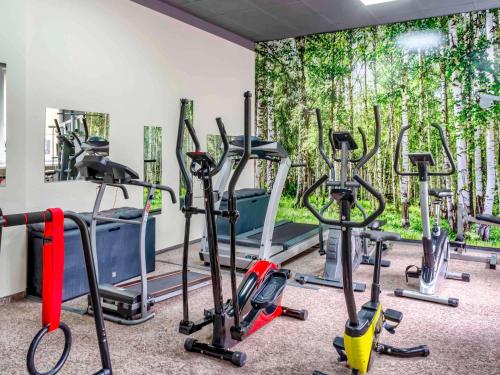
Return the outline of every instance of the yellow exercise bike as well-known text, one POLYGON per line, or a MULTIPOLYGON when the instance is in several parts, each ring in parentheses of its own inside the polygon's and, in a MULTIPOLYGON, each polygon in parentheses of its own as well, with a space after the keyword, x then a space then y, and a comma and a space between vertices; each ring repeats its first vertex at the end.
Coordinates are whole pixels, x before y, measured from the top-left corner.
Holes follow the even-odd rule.
MULTIPOLYGON (((374 352, 399 357, 425 357, 429 355, 429 350, 427 346, 423 345, 412 348, 398 348, 379 343, 379 336, 383 327, 392 334, 401 321, 403 316, 401 312, 389 309, 383 310, 379 299, 380 291, 380 271, 383 245, 385 241, 401 239, 398 234, 380 231, 364 231, 360 235, 376 243, 376 249, 374 270, 370 300, 364 304, 358 313, 354 297, 351 255, 352 250, 350 241, 352 228, 362 228, 367 226, 383 213, 385 206, 385 202, 381 194, 368 183, 355 173, 353 178, 340 186, 330 186, 331 197, 339 204, 340 220, 332 220, 325 217, 310 203, 309 199, 311 195, 317 188, 328 180, 329 176, 325 175, 313 184, 304 194, 303 200, 305 205, 321 223, 341 228, 342 236, 342 258, 344 294, 349 318, 345 327, 344 337, 336 337, 333 344, 340 357, 339 361, 347 361, 352 370, 352 374, 367 374, 374 352), (351 221, 351 209, 354 205, 356 192, 360 186, 364 188, 378 201, 378 208, 371 215, 361 222, 351 221)), ((358 164, 354 170, 358 170, 378 151, 380 136, 379 108, 375 107, 376 130, 375 135, 375 146, 358 164)), ((351 134, 347 132, 333 132, 333 137, 349 138, 348 143, 356 144, 351 134)), ((315 372, 316 375, 323 373, 315 372)))

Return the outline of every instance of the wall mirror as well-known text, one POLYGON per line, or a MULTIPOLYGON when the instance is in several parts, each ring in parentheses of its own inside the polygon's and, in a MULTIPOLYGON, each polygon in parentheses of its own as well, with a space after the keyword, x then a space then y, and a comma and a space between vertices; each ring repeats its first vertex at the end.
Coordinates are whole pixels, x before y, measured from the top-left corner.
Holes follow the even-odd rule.
MULTIPOLYGON (((144 180, 156 184, 162 184, 162 127, 154 126, 144 126, 144 180)), ((151 204, 150 213, 161 213, 162 205, 162 190, 155 190, 154 194, 154 198, 151 204)), ((148 189, 144 189, 144 204, 146 204, 147 199, 148 189)))
POLYGON ((0 63, 0 187, 6 185, 6 90, 7 86, 6 77, 6 71, 7 69, 6 64, 0 63))
POLYGON ((109 114, 93 112, 89 112, 54 108, 46 108, 45 135, 44 176, 45 182, 69 181, 79 179, 79 174, 74 165, 86 155, 100 155, 105 156, 109 155, 109 114))
MULTIPOLYGON (((186 129, 183 134, 183 150, 184 154, 189 151, 194 151, 194 145, 190 136, 186 129)), ((184 197, 186 193, 186 187, 181 173, 179 171, 179 179, 180 183, 179 188, 179 201, 181 209, 184 204, 184 197)), ((192 100, 190 100, 187 107, 186 112, 186 118, 190 120, 194 127, 194 104, 192 100)), ((185 159, 186 167, 189 172, 191 161, 187 156, 185 159)))

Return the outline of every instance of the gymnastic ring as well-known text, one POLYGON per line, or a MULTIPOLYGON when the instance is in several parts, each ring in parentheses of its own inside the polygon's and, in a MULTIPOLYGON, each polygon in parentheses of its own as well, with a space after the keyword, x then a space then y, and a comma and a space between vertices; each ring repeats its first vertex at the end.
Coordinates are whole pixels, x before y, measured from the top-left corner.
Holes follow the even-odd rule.
POLYGON ((43 327, 35 336, 32 341, 28 350, 27 357, 27 367, 29 375, 54 375, 58 373, 62 368, 68 357, 71 349, 72 339, 71 332, 68 326, 62 322, 60 322, 59 327, 64 333, 65 343, 63 352, 60 358, 56 364, 52 369, 47 372, 43 373, 38 372, 35 365, 35 356, 37 348, 40 343, 45 335, 49 332, 48 326, 43 327))

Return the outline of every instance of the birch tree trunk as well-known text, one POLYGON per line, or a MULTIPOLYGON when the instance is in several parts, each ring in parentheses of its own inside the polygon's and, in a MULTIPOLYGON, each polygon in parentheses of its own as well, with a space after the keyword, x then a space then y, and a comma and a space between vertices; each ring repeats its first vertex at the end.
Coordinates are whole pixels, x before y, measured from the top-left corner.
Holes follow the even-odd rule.
MULTIPOLYGON (((486 188, 483 214, 492 214, 495 196, 496 170, 495 139, 495 122, 493 116, 489 116, 488 127, 486 131, 485 142, 486 140, 486 188)), ((486 36, 488 43, 487 54, 489 63, 491 67, 492 71, 494 71, 495 58, 495 50, 494 46, 496 40, 495 35, 497 26, 492 12, 487 10, 486 17, 486 36)), ((490 232, 489 230, 489 226, 480 226, 480 235, 483 240, 488 241, 490 232)), ((488 71, 487 76, 491 87, 495 82, 493 75, 488 71)))
MULTIPOLYGON (((462 86, 457 68, 455 67, 452 73, 451 79, 454 102, 454 125, 456 133, 457 170, 457 180, 458 202, 464 209, 464 214, 470 214, 470 205, 468 187, 468 174, 467 149, 464 131, 464 126, 461 122, 460 117, 463 108, 462 101, 462 86)), ((453 54, 457 55, 458 45, 458 34, 457 29, 458 19, 456 15, 450 18, 449 25, 450 49, 453 54)), ((456 57, 455 59, 455 65, 459 65, 456 57)))
MULTIPOLYGON (((409 57, 407 49, 403 51, 402 91, 402 127, 405 127, 409 125, 408 112, 408 71, 409 57)), ((400 196, 402 211, 402 227, 406 228, 410 226, 409 217, 409 176, 400 176, 400 196)), ((402 167, 405 172, 409 169, 408 148, 409 145, 408 132, 405 132, 402 141, 402 167)))

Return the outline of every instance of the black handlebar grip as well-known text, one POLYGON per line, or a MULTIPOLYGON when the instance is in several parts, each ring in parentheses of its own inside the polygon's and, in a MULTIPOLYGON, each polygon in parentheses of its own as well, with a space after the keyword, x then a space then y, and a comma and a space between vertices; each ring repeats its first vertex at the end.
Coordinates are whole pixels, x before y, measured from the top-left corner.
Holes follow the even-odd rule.
POLYGON ((372 195, 373 195, 378 202, 378 206, 376 210, 372 214, 367 217, 360 223, 354 223, 357 225, 351 225, 354 227, 360 227, 360 228, 368 226, 371 223, 383 213, 385 209, 385 201, 382 195, 372 186, 368 182, 364 180, 357 174, 352 178, 362 186, 372 195))
POLYGON ((431 176, 449 176, 455 173, 456 169, 456 166, 448 146, 446 142, 442 128, 437 124, 434 123, 430 125, 438 130, 439 136, 445 152, 446 156, 448 159, 450 163, 451 169, 450 171, 438 172, 429 172, 427 173, 431 176))
POLYGON ((51 220, 51 215, 50 211, 41 211, 37 212, 24 213, 18 214, 4 215, 0 217, 0 225, 3 227, 9 227, 23 225, 33 224, 40 223, 51 220))
POLYGON ((82 122, 84 127, 85 142, 87 142, 89 138, 90 134, 89 129, 87 122, 85 118, 82 118, 82 122))
POLYGON ((219 173, 227 157, 227 154, 229 150, 229 144, 227 135, 224 124, 223 125, 222 119, 219 117, 215 119, 218 127, 219 133, 221 137, 223 146, 223 152, 220 159, 219 160, 217 166, 210 173, 211 177, 219 173))
POLYGON ((324 175, 316 181, 304 192, 303 197, 303 203, 310 211, 320 222, 328 225, 339 226, 341 225, 341 222, 337 220, 333 220, 325 218, 314 206, 312 206, 309 200, 311 194, 321 185, 328 180, 328 175, 324 175))
MULTIPOLYGON (((190 196, 192 192, 192 178, 188 171, 186 167, 186 160, 183 149, 184 133, 184 122, 186 115, 186 110, 189 100, 184 98, 181 101, 181 107, 178 128, 176 148, 176 157, 181 173, 183 179, 186 187, 186 197, 190 196)), ((185 203, 190 203, 185 200, 185 203)))
POLYGON ((228 202, 234 200, 234 193, 236 184, 251 155, 251 120, 250 122, 251 114, 251 99, 252 95, 250 91, 244 92, 244 151, 242 156, 237 166, 229 183, 228 188, 228 202))
POLYGON ((348 160, 352 163, 357 163, 363 159, 366 156, 367 152, 367 144, 366 135, 364 131, 361 127, 358 127, 358 130, 361 136, 362 140, 362 154, 357 158, 355 158, 348 160))
POLYGON ((402 171, 399 170, 399 160, 401 156, 401 145, 404 134, 411 126, 409 125, 407 126, 402 128, 400 131, 397 142, 396 147, 394 161, 394 169, 395 173, 401 176, 419 176, 418 172, 414 172, 402 171))
POLYGON ((54 123, 56 128, 56 130, 58 134, 58 135, 62 135, 62 133, 59 123, 57 119, 54 119, 54 123))
POLYGON ((190 120, 186 118, 184 121, 188 130, 189 133, 195 145, 195 149, 196 151, 200 151, 201 147, 198 138, 190 120))
POLYGON ((379 109, 377 105, 374 106, 375 128, 375 143, 373 147, 359 162, 355 167, 356 171, 362 168, 376 153, 379 150, 380 146, 381 126, 379 109))
POLYGON ((319 151, 324 160, 329 168, 333 170, 334 166, 332 162, 325 151, 324 147, 323 138, 323 126, 320 109, 316 107, 316 113, 318 129, 318 143, 319 151))
POLYGON ((173 204, 176 204, 177 202, 175 193, 172 188, 168 187, 168 186, 157 184, 156 184, 153 186, 157 189, 168 192, 171 198, 173 204))

